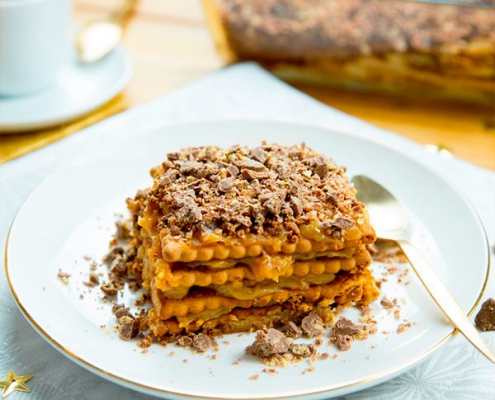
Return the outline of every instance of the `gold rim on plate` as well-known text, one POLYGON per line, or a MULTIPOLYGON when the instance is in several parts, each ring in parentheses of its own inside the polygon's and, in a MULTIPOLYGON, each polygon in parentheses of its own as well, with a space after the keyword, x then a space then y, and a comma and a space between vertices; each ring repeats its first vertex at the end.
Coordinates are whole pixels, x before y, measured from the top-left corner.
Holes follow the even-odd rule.
MULTIPOLYGON (((267 395, 227 395, 219 393, 209 393, 189 391, 174 391, 161 389, 124 378, 103 369, 82 358, 51 337, 35 320, 23 306, 11 282, 8 269, 8 245, 11 231, 16 219, 17 212, 8 231, 4 255, 6 277, 15 301, 27 320, 39 333, 45 340, 67 357, 88 370, 123 386, 142 390, 153 395, 166 395, 179 396, 183 398, 208 400, 223 399, 231 399, 240 400, 251 399, 255 400, 264 399, 291 399, 303 396, 323 394, 338 390, 361 386, 374 381, 381 381, 388 376, 394 376, 423 360, 439 348, 458 331, 454 328, 434 345, 417 356, 396 367, 387 369, 363 379, 331 385, 326 387, 295 392, 289 394, 279 393, 267 395)), ((485 278, 480 293, 467 314, 470 317, 479 304, 485 292, 488 282, 491 268, 490 245, 484 226, 477 212, 465 195, 454 188, 437 173, 429 170, 439 178, 461 198, 474 215, 483 233, 486 249, 487 261, 485 278)), ((296 125, 321 129, 323 127, 301 124, 296 125)), ((346 134, 349 132, 339 131, 346 134)), ((280 121, 270 121, 278 123, 280 121)), ((21 206, 18 212, 23 208, 21 206)))

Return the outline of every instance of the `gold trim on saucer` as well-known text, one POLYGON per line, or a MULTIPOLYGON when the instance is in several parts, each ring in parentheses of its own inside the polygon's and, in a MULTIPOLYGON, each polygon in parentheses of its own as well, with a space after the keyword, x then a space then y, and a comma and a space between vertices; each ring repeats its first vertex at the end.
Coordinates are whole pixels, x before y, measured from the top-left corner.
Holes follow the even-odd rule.
POLYGON ((81 130, 111 116, 123 111, 127 108, 127 101, 125 95, 121 93, 93 111, 90 114, 70 122, 65 123, 61 125, 41 130, 33 130, 26 132, 4 133, 0 132, 0 164, 11 160, 46 146, 81 130))

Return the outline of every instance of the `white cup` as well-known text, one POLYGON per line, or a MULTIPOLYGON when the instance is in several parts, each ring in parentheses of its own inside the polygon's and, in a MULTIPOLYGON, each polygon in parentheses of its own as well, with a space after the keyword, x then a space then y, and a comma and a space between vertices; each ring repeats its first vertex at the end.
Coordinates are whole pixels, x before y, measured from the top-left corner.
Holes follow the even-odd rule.
POLYGON ((26 95, 41 90, 56 82, 61 67, 69 60, 70 48, 69 38, 71 26, 71 0, 0 0, 0 96, 26 95))

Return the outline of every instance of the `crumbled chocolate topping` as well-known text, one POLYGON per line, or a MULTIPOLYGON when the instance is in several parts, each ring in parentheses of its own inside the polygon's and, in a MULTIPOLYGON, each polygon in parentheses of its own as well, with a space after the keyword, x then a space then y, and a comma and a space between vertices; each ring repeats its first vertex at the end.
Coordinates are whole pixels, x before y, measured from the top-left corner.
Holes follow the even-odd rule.
POLYGON ((350 349, 351 343, 354 339, 358 339, 362 337, 366 332, 365 327, 357 325, 345 317, 341 317, 336 323, 333 328, 330 338, 330 342, 336 345, 339 350, 344 351, 350 349))
POLYGON ((192 347, 193 345, 193 341, 192 337, 186 336, 185 335, 178 338, 180 339, 177 340, 177 344, 182 347, 192 347))
POLYGON ((266 162, 267 158, 267 153, 260 147, 256 147, 251 151, 251 155, 253 159, 263 164, 266 162))
POLYGON ((120 320, 123 316, 127 316, 133 318, 135 318, 134 317, 130 311, 129 308, 127 308, 123 305, 114 304, 112 308, 112 311, 115 315, 117 320, 120 320))
POLYGON ((111 264, 115 259, 119 257, 121 258, 124 254, 124 249, 121 247, 113 247, 103 258, 102 260, 104 263, 111 264))
POLYGON ((475 323, 479 330, 486 331, 495 331, 495 298, 490 298, 483 303, 480 310, 477 315, 475 319, 475 323))
POLYGON ((100 288, 106 295, 111 296, 115 296, 118 292, 119 289, 118 288, 114 281, 110 281, 110 282, 102 284, 100 287, 100 288))
POLYGON ((117 255, 110 264, 110 272, 114 274, 123 275, 126 271, 126 262, 123 256, 117 255))
POLYGON ((184 335, 180 336, 177 341, 177 345, 183 347, 187 347, 196 349, 200 352, 204 352, 206 351, 215 345, 215 343, 213 339, 207 335, 202 333, 191 335, 192 336, 184 335))
POLYGON ((407 322, 405 323, 399 324, 396 331, 399 334, 401 334, 407 331, 412 325, 412 323, 411 322, 407 322))
POLYGON ((136 248, 131 246, 126 249, 122 247, 118 246, 112 248, 108 254, 103 257, 103 262, 109 265, 108 282, 104 282, 100 285, 100 289, 108 296, 115 296, 118 292, 124 288, 126 281, 129 285, 129 288, 134 289, 140 288, 141 284, 140 278, 134 278, 128 275, 128 266, 132 265, 136 256, 136 248))
POLYGON ((315 337, 323 334, 324 328, 323 322, 320 316, 315 313, 316 312, 312 312, 302 319, 301 326, 302 330, 306 336, 310 337, 315 337))
POLYGON ((384 296, 380 302, 380 303, 386 310, 390 310, 397 305, 397 299, 390 300, 388 297, 384 296))
POLYGON ((313 345, 301 343, 293 343, 290 345, 290 349, 289 349, 291 353, 297 356, 304 357, 310 357, 311 355, 315 353, 315 349, 313 345))
POLYGON ((214 343, 212 339, 208 336, 202 333, 199 333, 193 337, 192 346, 201 352, 203 352, 207 350, 212 347, 214 343))
POLYGON ((118 221, 115 223, 116 227, 116 237, 118 240, 122 240, 129 239, 130 237, 130 230, 128 226, 125 222, 118 221))
POLYGON ((136 319, 131 316, 125 315, 119 318, 119 324, 119 335, 121 339, 126 340, 130 340, 138 335, 139 331, 139 319, 136 319))
POLYGON ((256 357, 263 358, 267 358, 277 354, 285 354, 289 349, 289 342, 284 334, 276 329, 271 328, 269 329, 261 330, 257 331, 255 341, 251 345, 246 348, 246 353, 254 355, 256 357))
POLYGON ((224 193, 228 192, 228 191, 234 187, 234 180, 231 178, 224 178, 218 182, 217 189, 218 187, 219 192, 224 193))
POLYGON ((301 337, 303 333, 300 327, 297 326, 294 322, 290 321, 281 330, 284 335, 289 338, 297 338, 301 337))
POLYGON ((91 272, 90 272, 88 281, 84 281, 83 283, 85 286, 92 287, 98 286, 100 282, 98 277, 95 273, 91 272))
POLYGON ((310 224, 319 225, 335 237, 341 237, 362 217, 363 205, 354 198, 355 191, 344 174, 344 168, 337 167, 333 161, 307 147, 303 144, 289 147, 263 143, 254 149, 239 146, 223 149, 213 146, 189 148, 168 155, 168 160, 151 170, 154 181, 153 189, 139 192, 133 200, 128 200, 129 208, 136 219, 145 209, 159 216, 159 229, 170 236, 191 238, 195 233, 221 231, 224 235, 242 237, 249 233, 273 236, 286 235, 288 240, 295 241, 300 234, 299 227, 310 224))
POLYGON ((59 269, 57 276, 64 284, 68 284, 71 274, 66 273, 59 269))

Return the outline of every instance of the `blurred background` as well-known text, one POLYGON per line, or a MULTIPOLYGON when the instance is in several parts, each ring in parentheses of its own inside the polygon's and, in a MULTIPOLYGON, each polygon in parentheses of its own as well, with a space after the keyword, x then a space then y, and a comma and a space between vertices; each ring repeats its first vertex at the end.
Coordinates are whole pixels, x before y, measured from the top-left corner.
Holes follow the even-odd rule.
MULTIPOLYGON (((256 16, 252 8, 261 2, 257 1, 187 0, 140 0, 134 17, 128 28, 124 42, 134 57, 135 67, 134 75, 125 93, 126 100, 132 105, 143 103, 195 80, 237 59, 254 59, 263 61, 270 52, 270 46, 280 49, 278 56, 287 61, 291 52, 272 39, 281 33, 276 32, 269 35, 264 31, 249 35, 246 30, 280 21, 287 17, 287 3, 295 3, 295 7, 301 7, 304 2, 311 13, 311 6, 321 6, 322 1, 277 1, 281 4, 277 10, 274 0, 265 1, 264 17, 256 16), (214 29, 222 26, 235 35, 236 14, 239 27, 236 38, 238 45, 226 43, 230 48, 222 47, 222 34, 214 29), (243 47, 238 44, 250 39, 251 47, 243 47), (243 23, 248 25, 251 17, 251 26, 242 30, 243 23), (205 14, 205 7, 209 13, 209 22, 205 14), (268 5, 272 14, 267 16, 268 5), (213 36, 217 42, 217 53, 213 36)), ((432 100, 436 97, 448 96, 432 82, 430 97, 427 91, 423 99, 424 87, 420 87, 413 94, 414 99, 395 95, 374 94, 330 88, 317 80, 311 84, 298 82, 293 85, 322 102, 384 128, 390 129, 421 143, 446 147, 456 155, 484 167, 495 169, 495 111, 493 100, 495 93, 495 79, 493 75, 484 81, 483 90, 491 91, 493 97, 481 95, 464 104, 432 100)), ((82 23, 103 17, 122 5, 122 0, 74 0, 75 20, 82 23)), ((444 7, 438 4, 414 4, 415 8, 409 12, 417 15, 417 6, 424 6, 423 10, 430 17, 435 15, 449 23, 449 13, 465 13, 464 9, 444 7)), ((293 45, 294 65, 298 64, 298 54, 322 33, 311 33, 309 28, 299 33, 299 39, 285 37, 293 45)), ((434 21, 429 21, 430 26, 422 26, 431 35, 447 35, 467 28, 457 24, 445 27, 444 31, 439 33, 434 21)), ((493 40, 494 9, 478 9, 476 18, 482 14, 487 18, 485 30, 491 30, 493 40)), ((318 43, 314 43, 313 51, 342 54, 342 50, 331 46, 331 41, 322 41, 317 49, 318 43)), ((391 42, 390 35, 382 40, 391 52, 401 52, 401 43, 391 42)), ((391 20, 367 21, 380 27, 386 36, 387 23, 393 22, 393 14, 383 16, 391 20)), ((333 8, 347 2, 348 7, 353 1, 328 0, 322 9, 333 8)), ((489 59, 484 62, 493 69, 495 61, 493 41, 489 59)), ((379 40, 373 48, 363 50, 364 55, 379 51, 379 40)), ((374 18, 384 10, 369 10, 368 17, 374 18)), ((386 3, 405 7, 401 1, 383 1, 374 3, 386 3)), ((433 47, 436 43, 424 42, 423 48, 433 47)), ((361 0, 352 6, 359 8, 365 2, 361 0)), ((449 81, 454 82, 459 78, 451 76, 449 81)), ((456 101, 463 94, 455 93, 456 101)), ((420 30, 414 26, 408 29, 420 30)), ((343 26, 342 31, 350 28, 343 26)))
MULTIPOLYGON (((123 42, 134 61, 134 73, 124 92, 104 107, 59 134, 35 133, 40 139, 59 138, 110 115, 147 102, 181 87, 229 64, 247 60, 257 61, 295 87, 322 102, 371 123, 398 133, 445 154, 452 154, 483 167, 495 170, 495 0, 466 0, 471 6, 448 5, 390 0, 135 0, 136 9, 127 26, 123 42)), ((89 22, 107 18, 130 0, 73 0, 75 23, 82 26, 89 22)), ((4 146, 9 146, 13 153, 22 139, 4 139, 4 146)))

